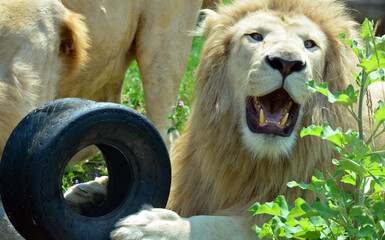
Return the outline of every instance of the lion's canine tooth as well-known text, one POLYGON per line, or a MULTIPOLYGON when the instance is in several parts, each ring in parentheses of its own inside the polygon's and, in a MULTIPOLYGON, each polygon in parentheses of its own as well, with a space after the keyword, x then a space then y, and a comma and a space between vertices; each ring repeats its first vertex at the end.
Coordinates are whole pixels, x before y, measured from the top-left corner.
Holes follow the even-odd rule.
POLYGON ((284 126, 287 121, 289 114, 290 113, 286 113, 286 115, 281 119, 280 124, 282 126, 284 126))
POLYGON ((291 100, 289 103, 283 111, 283 113, 285 113, 289 112, 292 106, 293 102, 291 100))
POLYGON ((259 111, 262 107, 260 106, 262 105, 260 105, 257 97, 255 97, 254 96, 253 101, 255 105, 255 107, 256 105, 259 111))
POLYGON ((290 101, 287 107, 287 111, 289 111, 291 108, 293 103, 294 102, 290 101))
POLYGON ((260 123, 265 123, 265 117, 263 112, 263 108, 262 110, 261 108, 260 113, 259 119, 260 123))

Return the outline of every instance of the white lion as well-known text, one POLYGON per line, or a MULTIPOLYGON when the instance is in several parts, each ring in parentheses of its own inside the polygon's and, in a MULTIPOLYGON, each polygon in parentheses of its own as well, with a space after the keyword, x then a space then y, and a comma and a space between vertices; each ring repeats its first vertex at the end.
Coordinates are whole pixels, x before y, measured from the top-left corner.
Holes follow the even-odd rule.
MULTIPOLYGON (((0 5, 0 156, 11 131, 24 116, 37 107, 56 98, 76 97, 100 101, 120 102, 123 81, 127 68, 133 61, 137 60, 143 82, 147 116, 155 125, 161 133, 167 145, 171 146, 171 139, 166 134, 171 122, 165 118, 171 111, 171 106, 176 103, 182 77, 185 71, 192 40, 188 32, 195 27, 202 0, 154 0, 150 1, 138 0, 83 1, 73 0, 1 0, 0 5)), ((0 221, 2 225, 3 214, 0 221)))
MULTIPOLYGON (((334 129, 338 124, 345 129, 352 127, 354 122, 343 107, 336 105, 331 106, 323 95, 311 93, 304 84, 313 78, 318 83, 325 80, 332 92, 341 91, 356 80, 351 76, 356 72, 357 58, 351 49, 339 37, 339 33, 344 32, 348 38, 358 39, 357 24, 351 19, 342 3, 337 1, 281 0, 238 0, 231 6, 221 6, 217 12, 206 11, 207 15, 202 31, 207 37, 197 74, 193 111, 182 135, 176 143, 172 153, 172 184, 167 209, 161 209, 145 206, 143 210, 122 220, 116 224, 117 229, 111 233, 112 239, 256 239, 258 235, 250 228, 255 224, 261 225, 268 220, 268 216, 251 217, 247 210, 256 202, 273 201, 277 195, 283 194, 291 205, 298 196, 308 201, 314 200, 314 193, 288 188, 286 183, 292 180, 309 182, 316 168, 323 172, 331 171, 332 167, 331 159, 336 153, 329 147, 327 142, 315 137, 298 138, 302 127, 312 124, 321 124, 326 120, 334 129)), ((372 91, 373 103, 381 95, 372 91)))

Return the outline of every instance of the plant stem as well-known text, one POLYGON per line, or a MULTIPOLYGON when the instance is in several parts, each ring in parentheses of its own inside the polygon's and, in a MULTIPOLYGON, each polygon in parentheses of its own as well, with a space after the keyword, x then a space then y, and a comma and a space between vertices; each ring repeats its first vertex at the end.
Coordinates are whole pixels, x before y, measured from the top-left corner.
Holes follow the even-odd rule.
POLYGON ((348 107, 347 109, 358 123, 359 120, 358 117, 354 111, 353 107, 352 106, 351 104, 350 109, 348 107))
MULTIPOLYGON (((332 220, 341 226, 347 231, 348 229, 348 224, 343 222, 341 222, 334 218, 331 218, 331 220, 332 220)), ((343 220, 345 221, 345 219, 342 215, 341 213, 340 216, 342 219, 343 220)))
POLYGON ((366 93, 365 83, 367 78, 367 75, 365 71, 363 69, 362 71, 362 77, 360 94, 359 99, 359 105, 358 116, 358 120, 359 136, 361 140, 365 140, 363 138, 363 120, 362 116, 363 100, 366 93))
POLYGON ((381 122, 379 125, 378 123, 375 129, 369 138, 365 143, 367 145, 369 145, 371 143, 372 139, 378 136, 377 134, 376 136, 376 133, 381 125, 383 124, 381 122))
POLYGON ((325 221, 327 225, 327 226, 329 229, 331 233, 334 240, 336 240, 336 238, 334 234, 333 229, 331 226, 330 220, 326 219, 325 220, 327 221, 325 221))
POLYGON ((371 39, 373 42, 373 46, 375 54, 374 54, 377 60, 378 68, 380 64, 378 53, 376 47, 375 39, 374 38, 374 34, 371 28, 370 31, 371 39))

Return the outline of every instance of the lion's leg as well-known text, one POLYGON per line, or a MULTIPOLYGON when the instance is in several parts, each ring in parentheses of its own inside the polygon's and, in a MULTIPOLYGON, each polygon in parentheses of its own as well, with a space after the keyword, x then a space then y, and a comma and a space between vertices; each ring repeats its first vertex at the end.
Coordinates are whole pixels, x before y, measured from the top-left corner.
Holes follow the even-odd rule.
POLYGON ((71 187, 65 192, 64 197, 68 204, 76 211, 80 213, 86 213, 92 210, 97 207, 102 203, 105 198, 107 193, 107 189, 108 177, 103 176, 101 177, 97 177, 93 180, 88 182, 75 185, 71 187))
POLYGON ((233 239, 257 239, 257 234, 250 229, 254 223, 248 218, 244 218, 239 216, 195 216, 188 218, 182 218, 172 211, 164 209, 152 208, 144 205, 144 209, 136 214, 131 215, 120 221, 115 225, 116 229, 111 234, 111 238, 114 240, 140 239, 145 236, 148 239, 155 239, 186 240, 233 239))
POLYGON ((139 24, 140 28, 136 37, 136 46, 135 53, 142 78, 146 107, 147 116, 155 125, 160 132, 168 147, 171 146, 173 139, 167 136, 167 131, 171 125, 171 121, 165 118, 171 113, 172 106, 176 105, 181 81, 186 68, 189 54, 192 42, 192 38, 188 32, 193 30, 196 23, 201 3, 201 1, 194 1, 184 0, 182 1, 157 1, 146 8, 141 19, 146 19, 139 24), (171 6, 173 10, 164 14, 159 14, 159 9, 163 8, 164 4, 171 6), (163 6, 155 6, 159 4, 163 6))

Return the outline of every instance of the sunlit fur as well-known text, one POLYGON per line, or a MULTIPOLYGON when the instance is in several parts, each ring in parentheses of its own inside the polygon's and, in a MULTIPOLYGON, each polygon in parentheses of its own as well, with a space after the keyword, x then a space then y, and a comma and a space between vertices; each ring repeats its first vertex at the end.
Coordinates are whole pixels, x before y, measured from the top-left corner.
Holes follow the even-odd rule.
MULTIPOLYGON (((219 8, 217 12, 206 11, 206 19, 200 32, 207 37, 197 74, 195 89, 195 100, 192 113, 184 132, 176 144, 172 154, 173 177, 171 193, 167 207, 185 217, 202 214, 207 215, 240 215, 249 216, 248 208, 256 202, 272 201, 278 194, 284 194, 290 203, 298 196, 310 200, 315 196, 295 189, 289 189, 285 184, 292 180, 309 182, 315 168, 324 172, 331 168, 331 158, 335 155, 327 143, 315 137, 299 138, 299 131, 305 126, 312 124, 321 124, 327 120, 334 129, 338 125, 347 129, 352 121, 347 117, 347 113, 338 105, 331 106, 325 97, 318 94, 311 95, 305 87, 300 87, 298 81, 296 90, 291 89, 290 94, 296 95, 302 106, 300 117, 291 138, 276 138, 272 136, 256 136, 245 127, 245 97, 252 91, 256 93, 270 87, 275 82, 267 82, 252 90, 247 79, 250 72, 245 72, 245 76, 234 79, 236 69, 232 68, 229 62, 236 63, 237 49, 240 40, 238 23, 253 15, 270 14, 285 19, 301 19, 315 25, 325 38, 319 43, 322 47, 323 55, 317 60, 322 68, 318 70, 320 78, 313 68, 306 76, 328 83, 332 92, 341 90, 354 81, 352 77, 356 69, 357 59, 353 52, 339 37, 339 33, 345 32, 348 38, 357 39, 357 24, 347 15, 347 10, 341 2, 329 1, 289 0, 240 0, 231 5, 226 5, 219 8)), ((261 57, 256 50, 251 57, 240 59, 246 69, 252 70, 253 63, 261 57)), ((275 74, 268 68, 265 74, 275 74)), ((253 21, 245 21, 244 24, 254 24, 253 21)), ((290 51, 299 49, 285 49, 290 51)))
MULTIPOLYGON (((11 1, 0 1, 0 158, 7 140, 13 129, 30 111, 43 104, 54 99, 57 93, 57 83, 75 75, 87 62, 87 50, 89 45, 88 30, 81 15, 67 9, 58 1, 46 0, 13 0, 11 1)), ((0 239, 17 239, 21 238, 7 220, 4 210, 0 203, 0 239)))
POLYGON ((0 157, 6 141, 11 132, 18 122, 29 112, 38 106, 54 99, 56 94, 56 86, 58 82, 72 76, 87 63, 87 49, 89 45, 88 30, 83 21, 83 17, 65 8, 59 1, 37 0, 28 1, 18 0, 14 1, 1 2, 0 7, 0 125, 0 157))

